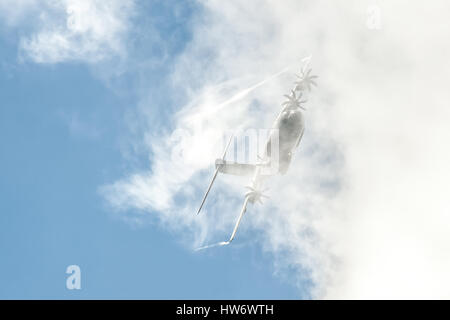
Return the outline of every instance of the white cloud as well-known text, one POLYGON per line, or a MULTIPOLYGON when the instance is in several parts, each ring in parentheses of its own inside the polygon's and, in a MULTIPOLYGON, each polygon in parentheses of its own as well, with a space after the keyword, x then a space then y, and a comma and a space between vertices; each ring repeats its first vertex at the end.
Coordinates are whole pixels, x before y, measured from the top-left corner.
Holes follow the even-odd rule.
POLYGON ((173 76, 175 87, 185 89, 192 99, 172 120, 177 131, 162 138, 149 128, 146 140, 152 152, 152 167, 149 172, 137 173, 102 190, 114 206, 122 209, 134 207, 153 214, 170 229, 178 231, 195 246, 207 241, 222 240, 229 234, 241 204, 244 181, 221 176, 204 214, 197 218, 194 213, 200 201, 199 194, 207 185, 214 156, 220 153, 218 145, 222 132, 239 127, 268 127, 279 109, 282 95, 290 89, 292 79, 285 75, 252 92, 244 99, 216 110, 217 106, 241 89, 248 87, 305 55, 312 53, 314 70, 320 75, 320 87, 313 92, 308 103, 307 130, 293 165, 285 177, 275 177, 271 183, 271 200, 263 207, 251 207, 238 234, 242 242, 251 233, 264 249, 275 254, 278 273, 294 267, 297 271, 297 280, 312 279, 311 296, 321 298, 450 298, 450 218, 447 201, 450 152, 448 146, 449 92, 446 86, 450 69, 447 58, 450 47, 446 13, 450 6, 446 1, 434 0, 425 7, 418 1, 378 1, 382 19, 381 30, 369 30, 366 25, 368 7, 373 1, 236 1, 204 1, 204 15, 195 26, 193 39, 178 61, 173 76))
POLYGON ((130 19, 133 13, 134 0, 114 0, 110 1, 92 0, 65 0, 61 1, 45 0, 40 2, 29 0, 12 1, 4 0, 0 5, 8 26, 15 26, 32 23, 33 27, 29 34, 22 37, 20 41, 20 48, 22 55, 38 63, 56 63, 70 61, 80 61, 92 63, 98 62, 111 57, 122 57, 126 55, 125 37, 130 27, 130 19))

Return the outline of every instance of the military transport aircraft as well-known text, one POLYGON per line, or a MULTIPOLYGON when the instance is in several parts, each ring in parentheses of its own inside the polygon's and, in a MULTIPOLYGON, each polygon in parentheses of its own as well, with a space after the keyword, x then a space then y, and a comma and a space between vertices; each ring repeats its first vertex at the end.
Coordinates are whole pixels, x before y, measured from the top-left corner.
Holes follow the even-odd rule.
MULTIPOLYGON (((212 246, 220 245, 228 245, 234 238, 242 218, 247 209, 248 203, 254 204, 256 202, 262 203, 262 198, 268 198, 262 193, 267 190, 262 190, 263 183, 267 177, 276 174, 284 175, 288 171, 294 150, 298 147, 303 135, 305 126, 304 116, 302 111, 306 109, 302 106, 307 100, 301 100, 303 94, 306 90, 310 91, 312 85, 317 86, 315 79, 318 77, 311 75, 311 69, 308 70, 302 69, 293 89, 289 95, 285 95, 286 101, 282 103, 282 109, 273 124, 269 136, 263 155, 258 157, 260 162, 253 164, 246 164, 226 161, 225 157, 233 137, 231 137, 226 147, 222 158, 216 160, 215 165, 216 169, 198 210, 196 214, 199 214, 204 204, 214 182, 219 172, 224 174, 253 176, 250 186, 246 186, 248 191, 245 195, 244 202, 233 231, 228 241, 222 242, 212 246)), ((211 246, 207 246, 198 249, 203 249, 211 246)))

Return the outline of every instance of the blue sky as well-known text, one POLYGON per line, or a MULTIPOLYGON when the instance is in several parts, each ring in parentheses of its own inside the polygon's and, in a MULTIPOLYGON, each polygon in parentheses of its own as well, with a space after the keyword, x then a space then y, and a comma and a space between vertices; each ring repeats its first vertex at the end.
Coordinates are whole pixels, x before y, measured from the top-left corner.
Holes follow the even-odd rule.
MULTIPOLYGON (((183 94, 174 96, 170 78, 174 61, 191 39, 192 17, 199 17, 202 11, 192 3, 181 1, 154 1, 150 6, 137 2, 138 13, 132 17, 133 31, 126 34, 127 57, 105 62, 86 61, 83 57, 43 63, 24 53, 20 39, 32 33, 35 26, 23 21, 12 25, 0 24, 0 266, 0 298, 38 298, 89 299, 102 298, 197 299, 247 299, 260 298, 288 299, 308 296, 283 276, 274 274, 273 256, 254 243, 223 248, 204 253, 195 253, 180 242, 174 231, 163 227, 151 218, 138 225, 128 223, 121 215, 141 215, 143 210, 128 208, 122 214, 109 205, 99 190, 135 170, 150 170, 153 161, 151 153, 133 149, 132 140, 143 130, 130 130, 130 121, 144 112, 159 129, 171 130, 170 111, 179 108, 174 102, 184 100, 183 94), (65 286, 67 265, 79 264, 82 274, 82 290, 67 290, 65 286), (153 41, 147 31, 154 32, 167 41, 153 41), (112 74, 116 64, 121 70, 120 75, 112 74), (155 104, 145 105, 150 96, 155 104), (175 18, 173 11, 175 6, 179 11, 175 18)), ((195 196, 200 198, 202 191, 198 191, 195 196)))

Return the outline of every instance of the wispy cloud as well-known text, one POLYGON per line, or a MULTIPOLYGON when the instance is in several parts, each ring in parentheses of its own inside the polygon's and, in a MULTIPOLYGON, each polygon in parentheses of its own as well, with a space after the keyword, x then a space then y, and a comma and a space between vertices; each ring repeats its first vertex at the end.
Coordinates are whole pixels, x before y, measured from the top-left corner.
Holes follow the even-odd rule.
POLYGON ((113 57, 123 57, 126 53, 124 39, 130 27, 130 19, 133 13, 134 5, 134 0, 121 1, 117 0, 110 1, 90 0, 73 0, 53 1, 49 0, 37 1, 29 0, 11 1, 7 0, 0 3, 2 14, 8 26, 17 26, 26 22, 34 24, 28 34, 23 35, 20 41, 20 50, 22 57, 26 58, 38 63, 56 63, 70 61, 77 61, 95 63, 113 57))
POLYGON ((282 96, 291 87, 293 79, 286 76, 278 78, 217 112, 208 112, 244 88, 248 88, 304 55, 312 54, 312 65, 320 77, 320 88, 311 95, 308 105, 306 134, 291 169, 285 177, 277 177, 272 181, 271 198, 266 207, 251 207, 238 236, 250 242, 247 232, 276 257, 275 264, 279 272, 294 268, 299 285, 311 280, 310 296, 324 298, 373 298, 448 297, 450 258, 450 218, 447 207, 450 151, 447 146, 450 132, 447 126, 449 93, 447 88, 449 69, 447 59, 449 30, 444 27, 449 6, 446 1, 435 0, 426 6, 408 1, 377 1, 382 19, 381 29, 367 29, 367 8, 373 1, 324 1, 203 1, 203 16, 195 26, 193 39, 178 60, 172 78, 175 88, 183 89, 190 99, 173 118, 174 132, 162 137, 149 128, 145 139, 152 153, 152 166, 148 171, 138 172, 103 189, 105 196, 117 209, 137 208, 160 220, 168 229, 179 231, 182 239, 188 239, 193 247, 212 240, 223 240, 230 231, 241 203, 244 181, 221 176, 203 216, 195 217, 195 212, 211 172, 211 163, 220 150, 222 133, 231 129, 268 127, 279 109, 282 96))

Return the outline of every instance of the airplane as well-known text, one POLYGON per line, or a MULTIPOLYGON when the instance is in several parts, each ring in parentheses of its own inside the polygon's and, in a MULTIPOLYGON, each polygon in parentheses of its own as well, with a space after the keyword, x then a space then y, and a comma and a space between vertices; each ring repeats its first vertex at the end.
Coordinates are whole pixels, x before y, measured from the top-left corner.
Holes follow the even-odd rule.
MULTIPOLYGON (((231 136, 223 154, 222 158, 216 160, 215 165, 215 171, 213 176, 197 212, 197 216, 203 207, 214 182, 219 172, 224 174, 228 174, 242 176, 252 176, 251 185, 245 187, 248 191, 245 193, 243 205, 232 233, 228 241, 221 242, 212 246, 221 245, 227 245, 231 243, 235 237, 243 216, 247 209, 248 204, 262 203, 262 198, 269 198, 264 193, 267 189, 262 189, 264 181, 269 177, 276 174, 284 175, 288 171, 292 158, 293 153, 299 145, 304 133, 305 125, 305 121, 303 113, 306 109, 302 105, 308 101, 302 100, 302 96, 305 91, 311 91, 311 86, 317 86, 316 80, 317 76, 311 75, 311 68, 307 71, 303 67, 294 86, 289 95, 283 95, 287 100, 281 104, 282 108, 273 124, 271 132, 265 145, 263 156, 258 156, 260 162, 253 164, 238 163, 225 160, 226 154, 234 136, 231 136), (272 152, 274 141, 278 142, 278 152, 272 152), (275 170, 266 170, 269 168, 275 168, 275 170), (271 166, 276 162, 277 166, 271 166)), ((211 247, 211 246, 206 246, 198 249, 203 249, 211 247)))

